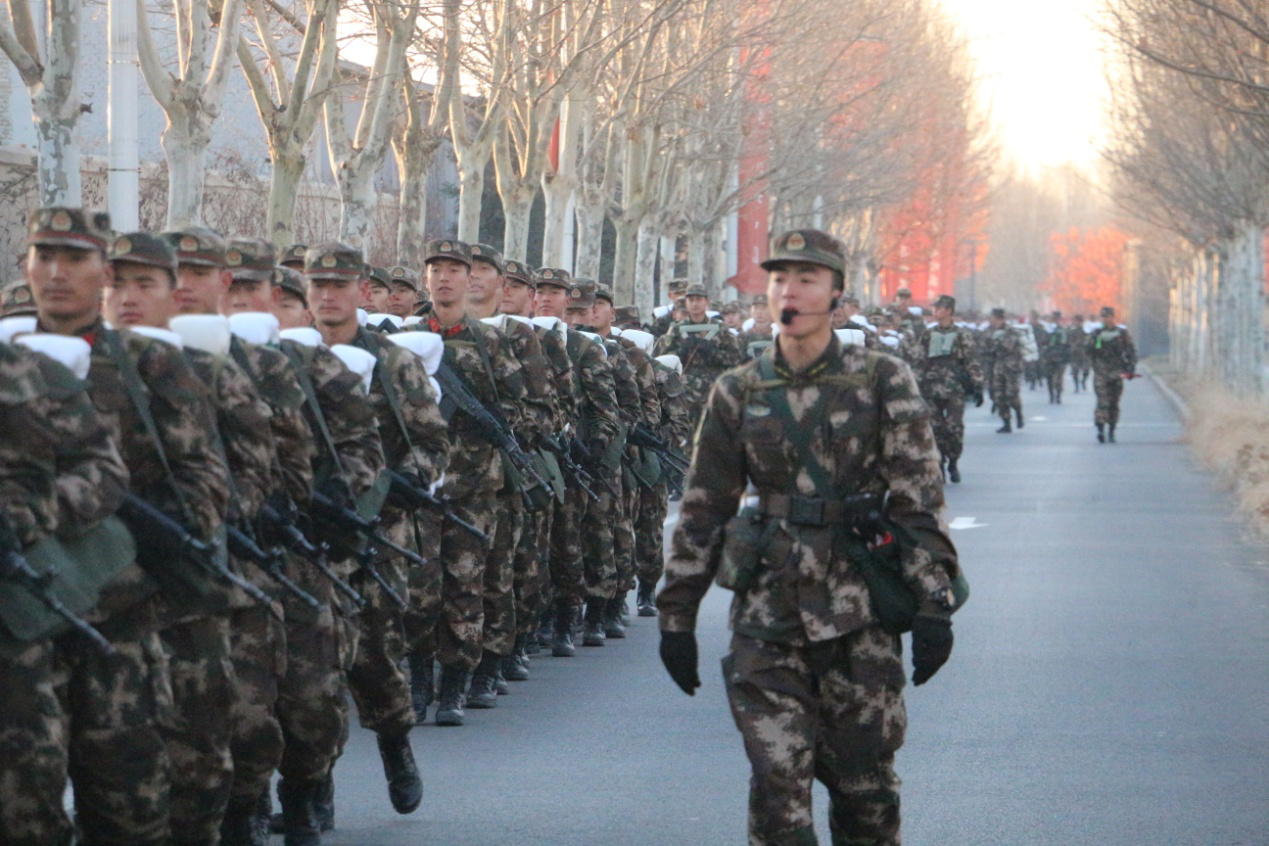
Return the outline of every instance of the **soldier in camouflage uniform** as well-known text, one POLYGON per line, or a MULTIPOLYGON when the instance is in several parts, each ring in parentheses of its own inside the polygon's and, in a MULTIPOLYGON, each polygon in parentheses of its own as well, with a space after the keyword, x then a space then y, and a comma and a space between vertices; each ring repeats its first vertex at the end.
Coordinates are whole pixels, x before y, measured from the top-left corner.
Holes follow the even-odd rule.
POLYGON ((948 479, 955 484, 961 481, 958 462, 963 449, 965 400, 972 396, 977 408, 983 404, 983 377, 976 358, 972 334, 954 323, 956 300, 944 294, 936 302, 934 312, 938 323, 927 332, 924 353, 916 370, 922 395, 930 407, 935 438, 948 479))
MULTIPOLYGON (((515 432, 523 426, 522 410, 527 396, 522 365, 510 354, 510 341, 498 330, 469 316, 466 302, 473 259, 471 246, 454 238, 428 241, 424 260, 431 303, 422 327, 441 336, 445 345, 442 367, 452 373, 486 409, 495 409, 515 432)), ((442 619, 432 642, 416 646, 425 655, 435 655, 442 669, 436 724, 459 727, 465 723, 464 702, 471 674, 479 668, 495 676, 503 657, 483 647, 486 569, 489 551, 480 541, 447 519, 442 528, 441 560, 444 571, 442 619)), ((507 480, 501 455, 479 429, 474 418, 442 397, 451 442, 451 461, 443 491, 454 513, 494 538, 498 529, 497 494, 507 480)))
POLYGON ((698 606, 714 578, 735 591, 731 613, 732 643, 722 668, 731 708, 752 765, 748 841, 755 846, 816 843, 811 812, 812 781, 818 778, 828 789, 833 843, 899 845, 899 782, 892 765, 906 729, 900 637, 880 626, 851 538, 852 496, 885 503, 887 517, 914 534, 920 543, 905 547, 900 560, 904 580, 923 600, 913 628, 914 682, 925 683, 951 655, 951 581, 958 563, 942 521, 943 490, 928 412, 909 368, 892 357, 841 344, 830 328, 829 303, 843 290, 844 250, 832 237, 815 230, 799 230, 777 237, 766 263, 772 307, 796 312, 764 357, 725 374, 714 388, 702 418, 663 590, 659 597, 662 658, 674 681, 690 695, 698 685, 695 629, 698 606), (751 482, 759 494, 759 507, 737 516, 737 506, 751 482))
MULTIPOLYGON (((572 364, 576 395, 571 437, 575 438, 583 461, 592 475, 603 474, 600 462, 621 431, 613 376, 603 347, 578 331, 567 330, 566 350, 572 364)), ((578 486, 568 488, 565 500, 556 510, 551 526, 550 553, 551 580, 554 597, 552 654, 557 657, 572 657, 575 653, 572 631, 574 620, 587 594, 588 586, 583 563, 582 526, 589 504, 586 496, 578 486)), ((569 303, 584 299, 579 288, 576 299, 566 273, 556 268, 541 268, 536 275, 535 310, 539 317, 567 321, 569 303)), ((576 313, 577 320, 585 309, 579 308, 576 313)), ((595 490, 600 497, 612 495, 595 490)))
POLYGON ((1091 334, 1086 343, 1093 371, 1096 399, 1095 422, 1099 443, 1115 442, 1115 431, 1119 421, 1120 403, 1125 378, 1134 378, 1137 362, 1135 346, 1126 326, 1116 324, 1114 308, 1108 306, 1101 309, 1102 326, 1091 334))
MULTIPOLYGON (((304 261, 319 331, 327 345, 346 344, 367 352, 376 359, 368 393, 375 412, 387 467, 416 489, 427 490, 446 469, 449 451, 445 428, 424 363, 416 355, 357 323, 356 296, 365 293, 364 260, 359 250, 337 242, 310 246, 304 261)), ((368 601, 359 615, 360 637, 356 657, 346 676, 363 727, 375 732, 393 807, 402 815, 413 812, 422 800, 422 785, 407 736, 416 721, 408 680, 402 667, 406 652, 403 613, 370 577, 359 572, 353 584, 368 601)), ((424 547, 423 530, 407 501, 390 494, 380 514, 382 532, 395 543, 417 551, 424 547)), ((374 564, 400 598, 408 595, 407 562, 389 550, 381 550, 374 564)))
POLYGON ((1047 331, 1040 352, 1040 358, 1051 404, 1060 404, 1065 380, 1065 372, 1071 356, 1071 337, 1069 328, 1063 325, 1061 311, 1054 311, 1051 316, 1053 327, 1047 331))
POLYGON ((759 294, 754 297, 751 307, 752 326, 738 335, 737 344, 745 360, 753 360, 774 341, 774 325, 767 304, 766 294, 759 294))
POLYGON ((1020 393, 1023 370, 1023 355, 1022 342, 1018 333, 1007 324, 1005 312, 1003 308, 996 308, 991 311, 988 330, 985 336, 984 356, 986 368, 991 375, 989 388, 994 411, 1002 418, 1002 425, 997 433, 1008 433, 1012 432, 1011 415, 1016 413, 1018 428, 1023 428, 1024 423, 1020 393))
MULTIPOLYGON (((636 553, 638 588, 636 603, 639 615, 645 617, 656 616, 655 589, 664 572, 664 530, 668 507, 668 486, 665 472, 656 490, 645 490, 642 495, 636 526, 636 553)), ((677 357, 666 356, 653 359, 654 371, 661 415, 655 430, 669 445, 685 444, 692 435, 689 413, 684 400, 685 389, 679 375, 677 357)))
POLYGON ((415 310, 419 292, 419 280, 417 272, 409 268, 400 265, 387 268, 387 275, 390 281, 391 292, 387 305, 387 313, 394 315, 403 319, 413 315, 415 310))
POLYGON ((1089 334, 1085 329, 1085 323, 1083 315, 1076 314, 1073 318, 1068 330, 1070 365, 1075 393, 1087 389, 1087 382, 1091 369, 1091 361, 1088 350, 1088 340, 1089 334))
MULTIPOLYGON (((49 358, 18 346, 0 345, 0 534, 24 547, 64 530, 79 531, 114 513, 127 489, 128 474, 105 426, 75 374, 49 358)), ((68 769, 68 748, 64 725, 66 716, 56 691, 55 650, 53 640, 19 641, 0 630, 0 749, 0 842, 14 846, 41 846, 70 843, 72 828, 63 805, 68 769)))
POLYGON ((674 313, 675 307, 678 302, 685 294, 689 286, 688 280, 676 277, 668 282, 666 291, 668 305, 658 307, 654 312, 653 321, 649 327, 649 331, 658 338, 666 334, 675 322, 674 313))
POLYGON ((654 355, 677 354, 683 364, 683 378, 687 391, 687 400, 694 426, 699 419, 706 398, 713 383, 723 371, 740 363, 742 356, 735 337, 717 320, 708 318, 706 314, 709 302, 704 286, 696 285, 689 288, 685 297, 688 316, 684 324, 674 324, 654 345, 654 355), (685 331, 686 326, 702 326, 709 324, 716 326, 717 330, 698 332, 685 331))
MULTIPOLYGON (((226 617, 228 594, 219 584, 206 584, 207 596, 197 599, 184 592, 166 591, 162 603, 143 603, 107 627, 118 654, 107 660, 75 645, 58 655, 66 679, 58 689, 70 720, 71 773, 84 844, 166 843, 173 839, 214 838, 224 806, 199 795, 219 790, 226 777, 229 737, 165 714, 168 743, 157 732, 161 708, 170 708, 174 680, 182 697, 199 688, 208 694, 204 710, 221 712, 206 718, 213 724, 228 712, 232 690, 226 617), (175 792, 169 795, 168 754, 181 769, 175 792), (188 825, 186 831, 169 830, 169 811, 188 825), (164 627, 162 646, 154 632, 164 627)), ((38 305, 40 330, 83 337, 93 346, 88 392, 109 428, 130 472, 130 492, 181 521, 195 537, 212 540, 221 526, 229 498, 228 471, 209 421, 214 418, 207 391, 176 348, 128 330, 107 328, 101 318, 102 291, 108 286, 119 301, 146 286, 144 264, 123 265, 123 274, 105 263, 109 223, 104 215, 64 208, 45 208, 31 214, 27 274, 38 305)), ((172 571, 189 566, 171 562, 172 571)))

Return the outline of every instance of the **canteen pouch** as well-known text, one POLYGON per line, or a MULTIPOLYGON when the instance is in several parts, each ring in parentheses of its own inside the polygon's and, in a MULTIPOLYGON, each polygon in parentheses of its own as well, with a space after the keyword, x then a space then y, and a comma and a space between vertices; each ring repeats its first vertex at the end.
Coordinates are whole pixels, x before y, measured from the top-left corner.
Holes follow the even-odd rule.
POLYGON ((725 524, 722 549, 715 580, 720 587, 742 594, 746 593, 753 585, 762 566, 763 554, 779 522, 766 519, 758 509, 747 506, 725 524))
MULTIPOLYGON (((909 632, 923 599, 903 576, 901 562, 904 546, 917 542, 910 534, 886 520, 885 542, 870 547, 852 531, 839 532, 839 536, 845 544, 848 559, 856 565, 869 590, 870 604, 880 626, 892 635, 909 632)), ((951 580, 954 602, 950 612, 955 614, 969 598, 969 583, 958 565, 951 580)))

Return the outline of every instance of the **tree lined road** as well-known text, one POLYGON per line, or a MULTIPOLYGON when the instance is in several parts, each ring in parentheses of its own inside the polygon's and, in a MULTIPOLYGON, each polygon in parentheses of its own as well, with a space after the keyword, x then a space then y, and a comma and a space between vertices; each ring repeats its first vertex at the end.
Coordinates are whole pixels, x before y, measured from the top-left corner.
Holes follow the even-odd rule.
MULTIPOLYGON (((974 592, 970 603, 957 617, 954 658, 929 685, 907 689, 911 729, 897 765, 904 782, 905 843, 911 846, 1068 846, 1078 844, 1164 846, 1265 846, 1269 838, 1269 566, 1233 515, 1233 505, 1189 453, 1174 413, 1154 384, 1143 380, 1127 386, 1118 445, 1096 445, 1090 394, 1068 394, 1064 406, 1042 405, 1043 391, 1024 392, 1029 424, 1013 436, 998 435, 986 409, 969 410, 963 484, 949 488, 949 514, 974 592)), ((372 736, 356 728, 338 772, 337 831, 323 840, 331 844, 623 846, 743 844, 748 767, 727 708, 716 662, 726 651, 726 593, 715 590, 708 596, 700 617, 703 689, 691 700, 676 690, 658 663, 655 620, 636 620, 628 638, 568 660, 538 657, 529 682, 516 685, 493 712, 471 712, 466 729, 417 728, 413 736, 426 784, 424 805, 412 818, 391 813, 372 736)), ((829 842, 822 789, 816 803, 821 842, 829 842)))

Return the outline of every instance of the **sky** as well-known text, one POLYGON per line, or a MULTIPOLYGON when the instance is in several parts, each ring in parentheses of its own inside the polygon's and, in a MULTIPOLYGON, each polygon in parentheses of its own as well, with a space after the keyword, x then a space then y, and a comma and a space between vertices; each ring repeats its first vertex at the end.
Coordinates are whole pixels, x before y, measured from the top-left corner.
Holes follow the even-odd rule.
POLYGON ((1102 126, 1107 90, 1099 47, 1100 37, 1091 19, 1101 0, 939 0, 951 17, 962 27, 975 60, 984 101, 988 106, 1004 154, 1026 170, 1069 163, 1090 171, 1097 161, 1097 140, 1102 126))

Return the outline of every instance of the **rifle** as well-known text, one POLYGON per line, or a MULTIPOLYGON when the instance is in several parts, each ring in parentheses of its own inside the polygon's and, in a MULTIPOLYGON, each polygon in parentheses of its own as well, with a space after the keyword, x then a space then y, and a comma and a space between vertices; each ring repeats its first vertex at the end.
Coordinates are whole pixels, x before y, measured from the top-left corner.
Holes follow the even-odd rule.
POLYGON ((312 496, 313 510, 323 517, 332 521, 338 528, 355 532, 373 545, 357 555, 361 569, 376 582, 399 608, 405 609, 407 604, 378 571, 373 562, 378 551, 374 546, 380 546, 398 554, 417 565, 423 565, 426 561, 416 553, 392 541, 377 530, 378 518, 369 521, 354 511, 340 505, 316 490, 312 496))
POLYGON ((365 572, 380 588, 393 604, 403 611, 408 608, 408 604, 395 590, 379 571, 373 562, 379 551, 372 546, 358 554, 358 562, 361 570, 365 572))
POLYGON ((23 556, 11 528, 5 523, 0 523, 0 578, 16 581, 51 611, 64 620, 78 633, 89 640, 100 653, 106 656, 113 656, 117 651, 96 628, 70 611, 52 591, 51 584, 57 573, 56 569, 50 568, 43 574, 38 573, 23 556))
POLYGON ((319 612, 324 609, 322 603, 297 585, 282 570, 281 560, 276 552, 266 552, 247 534, 232 524, 227 524, 228 545, 230 553, 242 559, 251 561, 290 594, 313 610, 319 612))
POLYGON ((425 490, 414 485, 406 477, 395 471, 387 470, 391 485, 391 493, 413 508, 426 508, 436 512, 462 529, 472 534, 487 546, 490 542, 489 536, 478 527, 458 517, 446 503, 425 490))
POLYGON ((646 423, 636 421, 629 435, 629 442, 633 445, 649 449, 656 453, 660 459, 681 474, 685 474, 690 466, 690 460, 663 438, 655 433, 646 423))
POLYGON ((326 561, 328 550, 327 544, 314 545, 293 522, 288 521, 276 508, 266 502, 261 511, 261 518, 269 529, 278 533, 284 546, 307 561, 337 589, 353 602, 359 609, 366 605, 364 598, 350 585, 338 576, 329 566, 326 561))
POLYGON ((592 501, 598 501, 599 497, 593 490, 592 485, 595 480, 581 465, 575 462, 569 452, 557 438, 548 437, 544 439, 543 447, 554 455, 563 473, 592 501))
POLYGON ((578 438, 573 437, 569 444, 569 450, 577 464, 584 468, 591 477, 592 481, 596 482, 615 498, 620 500, 620 493, 610 479, 602 474, 600 465, 597 459, 593 457, 585 446, 578 438))
POLYGON ((180 523, 134 494, 128 492, 117 514, 134 530, 134 535, 145 538, 157 536, 164 544, 177 550, 180 557, 222 582, 238 587, 253 599, 265 605, 271 605, 271 598, 257 587, 214 559, 213 546, 195 537, 180 523))

